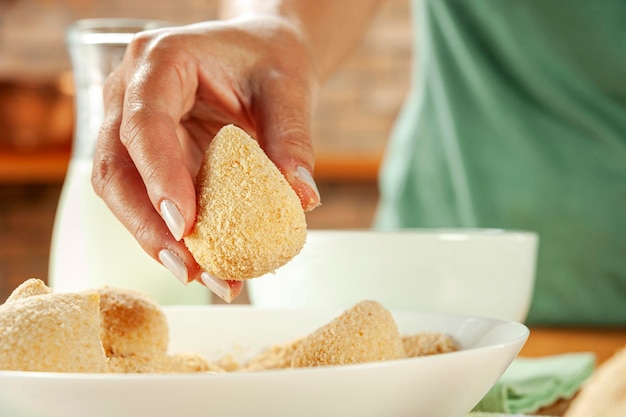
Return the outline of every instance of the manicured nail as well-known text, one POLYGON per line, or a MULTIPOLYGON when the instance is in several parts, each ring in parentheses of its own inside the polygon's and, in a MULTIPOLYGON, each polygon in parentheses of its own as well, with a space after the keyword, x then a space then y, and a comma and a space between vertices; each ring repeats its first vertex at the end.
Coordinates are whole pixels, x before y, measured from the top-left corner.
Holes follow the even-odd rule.
POLYGON ((231 303, 233 299, 231 289, 227 282, 227 281, 211 276, 208 272, 202 272, 200 276, 201 281, 217 296, 226 302, 231 303))
POLYGON ((182 239, 184 232, 185 228, 185 224, 184 219, 181 213, 175 205, 171 201, 167 200, 163 200, 160 204, 160 209, 161 215, 171 233, 176 240, 179 241, 182 239))
MULTIPOLYGON (((311 173, 305 168, 299 166, 296 169, 296 177, 314 191, 318 201, 320 200, 320 196, 319 191, 311 173)), ((315 207, 311 207, 312 210, 315 207)))
POLYGON ((159 259, 164 266, 182 283, 186 286, 188 283, 188 272, 186 267, 183 261, 175 253, 170 250, 166 249, 162 249, 158 255, 159 259))

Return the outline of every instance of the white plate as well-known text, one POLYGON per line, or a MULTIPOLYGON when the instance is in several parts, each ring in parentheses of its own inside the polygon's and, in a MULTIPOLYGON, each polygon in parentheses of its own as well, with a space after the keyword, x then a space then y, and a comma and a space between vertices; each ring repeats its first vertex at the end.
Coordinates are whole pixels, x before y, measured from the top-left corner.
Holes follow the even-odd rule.
MULTIPOLYGON (((498 379, 516 356, 528 337, 529 330, 520 323, 466 316, 394 311, 394 317, 402 333, 426 331, 444 332, 454 337, 460 345, 461 351, 425 357, 359 365, 306 369, 267 371, 251 373, 162 375, 74 374, 0 371, 0 416, 23 417, 101 417, 149 416, 154 417, 239 417, 352 417, 461 417, 471 410, 498 379)), ((170 324, 172 352, 191 351, 202 353, 213 360, 234 349, 251 352, 305 335, 339 315, 341 310, 264 309, 247 306, 190 306, 165 308, 170 324)))

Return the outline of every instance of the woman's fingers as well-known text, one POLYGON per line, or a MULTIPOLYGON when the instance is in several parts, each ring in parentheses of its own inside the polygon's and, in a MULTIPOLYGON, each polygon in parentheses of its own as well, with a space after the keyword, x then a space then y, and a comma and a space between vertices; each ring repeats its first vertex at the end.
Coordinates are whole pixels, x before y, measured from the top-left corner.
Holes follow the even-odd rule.
POLYGON ((193 182, 192 163, 189 158, 194 152, 180 145, 190 146, 184 137, 185 133, 180 127, 180 120, 194 103, 197 80, 183 55, 174 57, 171 63, 164 62, 169 56, 169 52, 162 48, 156 50, 148 45, 151 40, 135 39, 126 53, 137 63, 132 69, 125 91, 119 133, 119 139, 126 149, 144 183, 151 204, 160 214, 176 240, 180 240, 192 227, 195 217, 195 192, 193 182))
MULTIPOLYGON (((181 211, 164 197, 155 206, 149 195, 145 181, 147 168, 159 173, 161 164, 168 173, 169 183, 160 187, 174 189, 173 193, 188 194, 190 189, 191 209, 195 210, 195 193, 190 175, 174 148, 179 148, 175 125, 165 120, 163 116, 157 113, 137 123, 133 147, 128 147, 122 142, 121 135, 125 105, 128 99, 123 65, 108 78, 104 88, 105 118, 99 136, 94 155, 92 182, 95 192, 101 197, 119 220, 131 233, 146 252, 165 266, 182 282, 186 283, 200 274, 199 267, 180 239, 185 226, 185 219, 176 214, 181 211), (162 149, 170 148, 170 158, 164 158, 162 153, 141 144, 146 141, 161 145, 162 149), (186 177, 188 181, 186 190, 180 186, 186 177), (144 176, 139 172, 139 165, 144 171, 144 176), (129 149, 136 153, 131 154, 129 149)), ((189 222, 193 223, 195 211, 191 212, 189 222)))
MULTIPOLYGON (((208 142, 210 138, 192 138, 180 122, 194 105, 197 78, 193 76, 186 77, 184 67, 187 62, 182 59, 176 59, 177 66, 163 65, 162 56, 170 56, 164 49, 147 51, 152 55, 146 62, 146 40, 141 38, 129 47, 129 61, 122 64, 107 80, 104 91, 105 105, 105 118, 95 152, 92 182, 95 190, 148 254, 160 262, 184 284, 194 279, 206 284, 200 277, 203 272, 181 239, 191 228, 195 220, 196 199, 193 177, 204 152, 197 142, 208 142)), ((209 287, 228 303, 242 292, 243 282, 219 281, 209 287)), ((196 134, 207 132, 200 130, 196 134)))
POLYGON ((237 297, 238 297, 243 289, 244 282, 242 281, 223 280, 212 276, 206 272, 202 272, 197 280, 200 282, 212 291, 213 293, 226 302, 229 303, 237 297))
POLYGON ((111 210, 136 239, 145 251, 154 258, 162 262, 181 282, 185 283, 189 282, 190 270, 188 266, 195 263, 183 243, 176 240, 169 231, 158 213, 151 204, 142 179, 125 149, 118 138, 117 129, 109 124, 104 124, 94 159, 92 183, 97 194, 101 196, 111 210))
POLYGON ((320 198, 313 179, 313 154, 310 131, 311 115, 317 82, 308 52, 295 35, 272 20, 255 32, 246 25, 210 24, 142 33, 129 45, 123 63, 108 79, 105 88, 105 119, 96 150, 92 182, 96 191, 149 255, 158 260, 184 282, 198 280, 229 302, 242 291, 243 282, 216 280, 201 270, 181 239, 192 230, 196 215, 196 196, 194 182, 204 151, 217 131, 225 124, 234 123, 255 136, 268 155, 284 174, 300 198, 304 209, 310 210, 319 205, 320 198))
POLYGON ((243 288, 243 281, 227 281, 213 278, 200 269, 182 241, 176 240, 169 231, 158 212, 151 205, 142 180, 124 147, 115 136, 116 129, 103 128, 97 152, 97 162, 94 166, 93 184, 97 192, 105 201, 114 214, 135 237, 145 251, 160 262, 179 280, 185 284, 192 280, 196 279, 225 301, 230 302, 240 294, 243 288))

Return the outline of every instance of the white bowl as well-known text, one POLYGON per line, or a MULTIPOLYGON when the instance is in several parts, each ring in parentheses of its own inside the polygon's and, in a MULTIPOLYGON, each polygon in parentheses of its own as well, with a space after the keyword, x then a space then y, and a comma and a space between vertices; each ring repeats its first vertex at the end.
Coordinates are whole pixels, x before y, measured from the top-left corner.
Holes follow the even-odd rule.
MULTIPOLYGON (((460 351, 424 357, 358 365, 247 373, 166 375, 74 374, 0 371, 0 415, 15 417, 100 417, 173 416, 196 417, 250 417, 254 416, 289 417, 370 417, 393 416, 464 417, 494 384, 516 356, 528 337, 528 329, 519 323, 466 316, 411 312, 392 312, 402 333, 433 331, 446 333, 454 337, 460 346, 460 351)), ((254 351, 303 336, 329 321, 342 311, 325 309, 270 310, 244 306, 189 306, 165 308, 171 331, 171 352, 195 351, 214 359, 234 349, 254 351)))
POLYGON ((264 307, 321 307, 325 306, 345 308, 365 299, 374 299, 391 309, 411 309, 425 311, 458 313, 521 321, 525 320, 531 300, 534 283, 538 236, 533 232, 474 229, 438 230, 415 229, 390 232, 362 230, 311 230, 301 253, 274 273, 246 282, 252 305, 264 307))

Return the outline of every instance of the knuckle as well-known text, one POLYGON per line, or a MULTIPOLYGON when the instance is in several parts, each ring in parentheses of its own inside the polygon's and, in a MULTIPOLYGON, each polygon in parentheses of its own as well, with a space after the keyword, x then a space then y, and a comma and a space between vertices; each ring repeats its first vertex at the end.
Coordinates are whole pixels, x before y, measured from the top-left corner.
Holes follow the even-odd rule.
POLYGON ((129 44, 126 49, 126 54, 132 57, 136 57, 144 55, 145 51, 150 48, 150 45, 155 41, 155 37, 158 32, 154 31, 146 31, 137 33, 129 44))
POLYGON ((91 181, 93 189, 107 204, 111 204, 111 208, 119 219, 124 219, 123 222, 125 226, 135 237, 142 247, 146 247, 153 237, 153 231, 146 219, 131 212, 133 209, 132 205, 127 205, 121 206, 116 203, 116 199, 118 188, 123 186, 125 182, 125 177, 127 170, 126 163, 114 157, 101 157, 94 160, 91 181))
POLYGON ((146 243, 153 241, 154 226, 150 224, 146 219, 138 216, 134 216, 132 221, 129 227, 135 238, 142 246, 142 247, 146 248, 146 243))
POLYGON ((147 31, 138 33, 128 47, 130 56, 147 58, 151 61, 162 59, 165 57, 169 57, 181 51, 180 44, 180 39, 184 36, 175 31, 147 31))
POLYGON ((149 107, 144 104, 141 100, 130 100, 127 105, 126 115, 125 116, 121 123, 119 132, 120 140, 124 146, 128 149, 141 146, 141 139, 150 119, 152 112, 149 107))
POLYGON ((118 86, 120 83, 119 77, 116 72, 113 72, 107 76, 104 81, 103 86, 103 94, 105 102, 115 96, 118 92, 118 86))
POLYGON ((97 195, 104 198, 106 196, 112 182, 114 174, 116 170, 114 167, 114 159, 110 157, 100 157, 94 159, 91 177, 91 183, 93 188, 97 195))
POLYGON ((129 171, 135 167, 131 167, 132 163, 119 156, 111 154, 97 154, 94 158, 92 167, 91 180, 92 187, 98 196, 104 199, 108 203, 114 203, 120 187, 127 183, 129 171))
POLYGON ((285 127, 282 129, 283 137, 283 145, 290 149, 295 150, 299 153, 302 152, 312 152, 313 148, 308 129, 303 126, 298 122, 294 122, 291 124, 287 122, 285 127))

